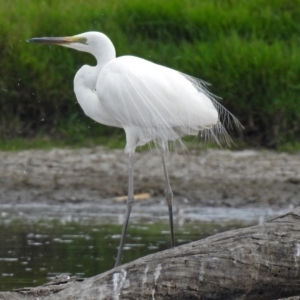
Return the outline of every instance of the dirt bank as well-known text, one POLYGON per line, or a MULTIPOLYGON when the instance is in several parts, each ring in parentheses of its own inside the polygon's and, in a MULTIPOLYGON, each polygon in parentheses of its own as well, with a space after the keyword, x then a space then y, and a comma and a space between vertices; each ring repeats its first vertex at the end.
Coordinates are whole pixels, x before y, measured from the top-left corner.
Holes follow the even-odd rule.
MULTIPOLYGON (((201 150, 187 155, 169 154, 167 160, 171 183, 173 188, 175 205, 187 205, 191 207, 218 207, 239 208, 243 207, 268 208, 272 207, 283 208, 300 205, 300 154, 293 155, 266 151, 258 151, 246 150, 242 151, 208 150, 201 150)), ((78 149, 74 150, 56 149, 49 151, 36 150, 15 152, 0 152, 1 169, 0 176, 0 202, 3 211, 9 206, 41 205, 62 207, 71 204, 79 209, 81 205, 90 206, 93 211, 93 204, 107 205, 105 211, 114 213, 120 206, 118 202, 111 199, 117 196, 126 195, 127 187, 127 157, 122 150, 110 150, 99 147, 92 149, 78 149)), ((151 197, 138 203, 137 206, 152 206, 156 203, 163 204, 164 182, 162 166, 160 157, 155 151, 136 153, 135 172, 135 193, 150 193, 151 197)), ((124 211, 123 204, 120 211, 124 211)))

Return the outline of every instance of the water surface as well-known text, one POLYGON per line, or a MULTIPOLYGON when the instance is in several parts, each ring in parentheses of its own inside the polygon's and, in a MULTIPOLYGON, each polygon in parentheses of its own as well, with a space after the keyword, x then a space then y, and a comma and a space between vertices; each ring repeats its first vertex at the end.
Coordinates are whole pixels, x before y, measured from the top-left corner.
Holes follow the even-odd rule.
MULTIPOLYGON (((90 277, 113 268, 121 231, 121 226, 109 224, 86 224, 71 222, 66 224, 56 220, 49 220, 30 222, 23 220, 12 220, 14 221, 0 223, 0 290, 5 291, 17 288, 41 285, 59 274, 63 273, 80 277, 90 277)), ((169 227, 167 222, 142 222, 144 223, 130 225, 124 249, 123 262, 128 262, 146 255, 166 249, 170 247, 169 227)), ((231 222, 220 224, 212 222, 193 222, 176 227, 176 245, 187 243, 215 233, 245 226, 245 224, 237 222, 231 222)))

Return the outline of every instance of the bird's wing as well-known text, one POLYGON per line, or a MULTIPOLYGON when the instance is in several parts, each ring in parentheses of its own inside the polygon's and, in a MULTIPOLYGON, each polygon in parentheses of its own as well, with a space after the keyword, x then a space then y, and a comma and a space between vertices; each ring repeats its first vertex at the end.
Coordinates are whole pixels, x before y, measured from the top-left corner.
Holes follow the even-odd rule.
POLYGON ((184 135, 195 135, 200 131, 204 131, 204 138, 214 140, 218 143, 222 142, 218 138, 224 138, 224 141, 228 143, 230 139, 220 121, 220 116, 229 114, 206 90, 202 83, 195 79, 171 69, 150 62, 136 57, 124 56, 115 59, 105 65, 99 75, 96 87, 99 100, 108 113, 127 131, 135 131, 136 139, 141 141, 136 144, 144 144, 150 140, 175 140, 184 135))
POLYGON ((218 113, 210 98, 208 95, 196 89, 192 82, 180 73, 168 68, 135 57, 125 56, 116 59, 106 65, 100 73, 97 83, 97 93, 100 100, 109 112, 124 126, 138 126, 142 128, 159 127, 183 127, 198 128, 212 126, 218 121, 218 113))

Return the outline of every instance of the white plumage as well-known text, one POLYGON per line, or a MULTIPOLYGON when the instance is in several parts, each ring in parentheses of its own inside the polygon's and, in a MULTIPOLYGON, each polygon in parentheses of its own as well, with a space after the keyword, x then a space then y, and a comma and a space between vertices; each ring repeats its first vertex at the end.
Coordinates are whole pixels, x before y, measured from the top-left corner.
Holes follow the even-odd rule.
MULTIPOLYGON (((198 91, 189 80, 188 80, 180 73, 173 70, 136 57, 128 56, 124 56, 113 60, 107 63, 100 72, 98 78, 96 85, 96 93, 100 102, 108 115, 112 116, 115 122, 114 126, 121 127, 125 129, 127 141, 126 150, 129 153, 134 153, 136 145, 143 145, 152 140, 158 143, 166 142, 169 140, 173 141, 184 135, 198 134, 199 130, 212 127, 218 122, 218 113, 212 102, 205 94, 198 91)), ((101 120, 90 116, 97 121, 101 123, 101 120)))
POLYGON ((133 155, 137 146, 143 145, 153 141, 161 151, 163 167, 166 181, 166 197, 169 210, 169 215, 171 230, 172 246, 176 245, 174 241, 172 211, 172 193, 164 158, 164 154, 168 149, 168 142, 177 142, 184 147, 181 137, 187 135, 197 135, 199 131, 204 132, 205 138, 213 138, 218 144, 222 138, 229 143, 230 139, 222 124, 231 120, 239 127, 238 121, 222 106, 216 100, 205 88, 204 84, 199 80, 171 69, 134 56, 125 56, 116 58, 115 48, 107 36, 98 32, 89 32, 70 37, 46 38, 33 38, 28 41, 39 43, 57 44, 78 50, 90 53, 98 60, 95 67, 84 65, 77 73, 74 80, 74 90, 78 101, 86 115, 98 122, 105 125, 123 128, 126 134, 126 145, 125 152, 129 154, 129 181, 127 209, 116 265, 120 263, 122 250, 128 222, 133 201, 133 155))

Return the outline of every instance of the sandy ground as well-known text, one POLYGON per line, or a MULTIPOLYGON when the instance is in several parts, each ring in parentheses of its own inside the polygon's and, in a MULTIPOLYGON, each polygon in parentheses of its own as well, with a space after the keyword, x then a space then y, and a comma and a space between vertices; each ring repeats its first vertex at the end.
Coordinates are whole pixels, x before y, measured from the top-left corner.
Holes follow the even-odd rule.
MULTIPOLYGON (((98 147, 93 149, 78 149, 74 150, 58 149, 47 151, 35 150, 15 152, 0 152, 1 171, 0 176, 0 209, 3 216, 12 211, 19 214, 32 212, 42 217, 47 215, 51 210, 60 213, 86 211, 86 218, 90 214, 99 212, 103 216, 123 213, 126 205, 122 205, 113 197, 126 195, 127 189, 127 167, 128 159, 122 150, 112 150, 98 147)), ((191 209, 204 209, 215 208, 234 209, 244 208, 259 209, 289 209, 300 204, 300 153, 294 155, 264 151, 245 150, 241 151, 213 150, 209 149, 194 151, 186 155, 170 153, 167 158, 167 163, 170 175, 170 179, 174 194, 174 208, 180 213, 180 208, 191 209)), ((165 205, 163 196, 164 192, 164 179, 160 155, 154 151, 137 153, 135 159, 135 193, 149 193, 150 197, 136 201, 134 208, 140 209, 139 214, 147 213, 156 216, 162 215, 166 216, 166 211, 161 211, 160 207, 165 205)))

